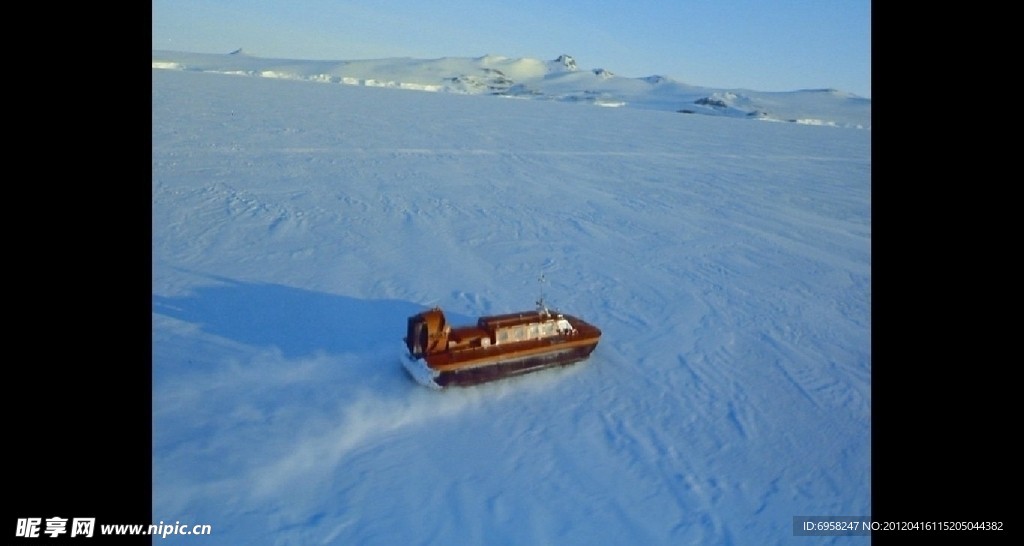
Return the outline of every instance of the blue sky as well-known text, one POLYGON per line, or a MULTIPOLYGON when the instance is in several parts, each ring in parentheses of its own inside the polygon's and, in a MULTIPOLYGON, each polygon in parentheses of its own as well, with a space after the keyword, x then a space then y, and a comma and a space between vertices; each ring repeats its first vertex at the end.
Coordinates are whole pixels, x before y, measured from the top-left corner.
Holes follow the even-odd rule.
POLYGON ((692 85, 765 91, 785 91, 814 88, 832 88, 871 97, 871 0, 634 0, 630 2, 598 0, 540 1, 452 0, 448 1, 378 0, 370 3, 333 0, 152 0, 152 48, 223 54, 239 48, 260 57, 320 60, 343 60, 391 57, 435 58, 442 57, 474 57, 486 54, 552 59, 564 53, 574 56, 581 69, 604 68, 622 76, 638 77, 661 74, 692 85))

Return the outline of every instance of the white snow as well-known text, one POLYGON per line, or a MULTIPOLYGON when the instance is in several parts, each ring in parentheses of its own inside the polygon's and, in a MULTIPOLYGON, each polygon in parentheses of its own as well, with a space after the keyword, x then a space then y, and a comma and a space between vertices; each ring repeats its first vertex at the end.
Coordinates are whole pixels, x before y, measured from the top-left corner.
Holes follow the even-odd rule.
MULTIPOLYGON (((633 94, 622 108, 591 108, 549 100, 498 100, 494 97, 367 87, 370 81, 436 86, 414 61, 336 64, 228 56, 216 67, 194 54, 154 53, 152 120, 153 382, 153 519, 211 526, 219 544, 869 544, 870 537, 793 538, 794 515, 871 515, 871 136, 869 116, 851 123, 849 97, 816 91, 779 94, 735 92, 733 100, 773 98, 792 107, 813 96, 815 115, 786 115, 784 119, 836 122, 826 126, 675 113, 674 108, 632 108, 656 95, 633 94), (583 317, 603 330, 601 343, 585 363, 471 388, 431 391, 413 382, 395 354, 410 315, 437 304, 455 325, 472 323, 477 316, 531 309, 541 273, 551 309, 583 317), (278 78, 228 76, 229 70, 278 78)), ((617 82, 580 70, 548 73, 528 82, 550 99, 570 77, 617 82)), ((488 56, 474 61, 533 73, 531 62, 488 56)), ((683 90, 681 83, 629 80, 624 85, 683 90)))

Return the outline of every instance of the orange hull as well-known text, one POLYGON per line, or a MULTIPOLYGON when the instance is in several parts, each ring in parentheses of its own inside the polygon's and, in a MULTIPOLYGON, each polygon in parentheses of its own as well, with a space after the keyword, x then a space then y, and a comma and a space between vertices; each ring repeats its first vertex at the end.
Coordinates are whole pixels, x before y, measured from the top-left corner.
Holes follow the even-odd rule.
POLYGON ((599 343, 601 330, 577 317, 551 312, 542 307, 535 311, 481 317, 475 326, 449 327, 441 309, 435 308, 408 318, 408 334, 405 339, 408 352, 404 355, 403 364, 413 378, 420 383, 433 388, 473 385, 553 367, 567 365, 587 359, 599 343))

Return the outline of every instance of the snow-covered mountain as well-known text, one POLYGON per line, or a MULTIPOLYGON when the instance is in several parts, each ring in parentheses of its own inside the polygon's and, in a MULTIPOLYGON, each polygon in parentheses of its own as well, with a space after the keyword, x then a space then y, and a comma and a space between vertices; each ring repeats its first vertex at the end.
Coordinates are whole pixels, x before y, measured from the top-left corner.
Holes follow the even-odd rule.
POLYGON ((861 128, 871 128, 871 100, 832 89, 773 92, 715 89, 685 84, 664 76, 633 78, 619 76, 603 68, 581 69, 573 57, 565 54, 548 61, 529 58, 512 58, 494 55, 471 58, 452 57, 436 59, 393 58, 370 60, 323 61, 274 59, 255 57, 238 50, 230 54, 209 54, 166 51, 153 51, 153 68, 171 69, 314 81, 340 84, 399 88, 413 90, 575 102, 607 107, 627 107, 762 120, 861 128))

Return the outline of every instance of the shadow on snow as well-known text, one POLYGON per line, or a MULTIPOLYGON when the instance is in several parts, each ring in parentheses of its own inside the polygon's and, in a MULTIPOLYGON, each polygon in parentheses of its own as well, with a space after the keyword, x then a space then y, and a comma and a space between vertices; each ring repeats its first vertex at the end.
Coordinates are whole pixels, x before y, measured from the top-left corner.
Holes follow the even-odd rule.
MULTIPOLYGON (((182 297, 153 296, 153 309, 156 313, 198 325, 206 332, 247 345, 262 347, 277 347, 285 357, 292 358, 312 355, 319 352, 334 354, 366 351, 400 344, 405 334, 407 317, 426 309, 423 305, 397 300, 367 300, 273 284, 251 283, 213 277, 222 284, 197 288, 192 294, 182 297)), ((468 317, 452 316, 452 320, 468 322, 468 317)))

